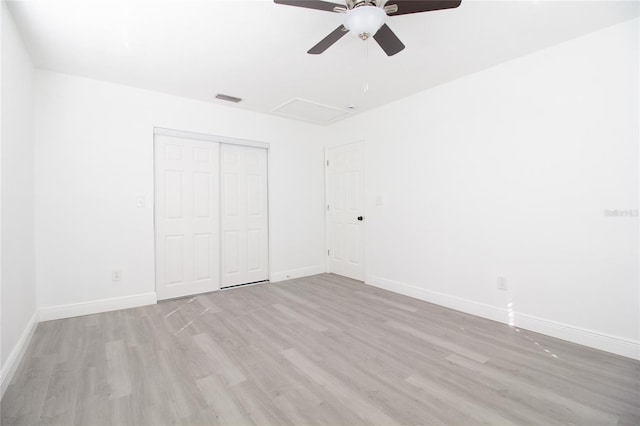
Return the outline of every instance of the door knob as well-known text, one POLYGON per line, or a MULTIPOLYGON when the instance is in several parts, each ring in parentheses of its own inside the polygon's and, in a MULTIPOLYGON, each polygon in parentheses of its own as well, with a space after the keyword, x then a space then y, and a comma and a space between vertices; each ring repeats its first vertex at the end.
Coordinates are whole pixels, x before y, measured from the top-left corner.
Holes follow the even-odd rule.
POLYGON ((357 219, 359 221, 363 221, 364 217, 363 219, 363 216, 358 216, 357 219))

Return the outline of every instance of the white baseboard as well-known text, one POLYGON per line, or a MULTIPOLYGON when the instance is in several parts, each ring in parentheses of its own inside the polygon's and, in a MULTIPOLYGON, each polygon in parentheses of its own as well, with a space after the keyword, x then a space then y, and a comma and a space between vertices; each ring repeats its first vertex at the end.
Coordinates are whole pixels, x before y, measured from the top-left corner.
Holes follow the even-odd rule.
POLYGON ((303 277, 320 274, 326 272, 326 268, 325 265, 318 265, 316 266, 308 267, 291 270, 288 271, 276 272, 270 274, 270 282, 276 282, 303 277))
POLYGON ((0 398, 3 396, 13 377, 28 346, 39 321, 39 313, 37 309, 28 322, 23 331, 23 332, 10 353, 0 372, 0 398))
POLYGON ((454 296, 417 287, 407 284, 375 276, 367 276, 366 283, 376 287, 391 291, 449 308, 492 320, 503 323, 508 323, 509 313, 507 309, 497 307, 454 296))
MULTIPOLYGON (((550 336, 630 358, 640 360, 640 342, 590 330, 522 313, 514 312, 513 322, 516 327, 550 336)), ((374 276, 369 276, 365 279, 367 284, 380 288, 453 309, 506 324, 510 323, 508 310, 466 299, 421 288, 407 284, 374 276)))
POLYGON ((136 307, 149 305, 157 303, 156 293, 145 293, 134 295, 114 298, 104 299, 94 301, 40 308, 39 315, 40 321, 47 321, 93 314, 136 307))
POLYGON ((640 360, 640 342, 624 338, 590 330, 566 324, 515 312, 515 323, 517 327, 569 341, 575 343, 634 359, 640 360))

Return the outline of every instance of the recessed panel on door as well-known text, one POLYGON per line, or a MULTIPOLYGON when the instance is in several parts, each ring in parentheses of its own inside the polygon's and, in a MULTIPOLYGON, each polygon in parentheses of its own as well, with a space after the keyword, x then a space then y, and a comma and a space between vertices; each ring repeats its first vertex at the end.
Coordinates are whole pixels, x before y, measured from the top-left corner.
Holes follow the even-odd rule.
POLYGON ((166 280, 165 278, 166 285, 180 285, 184 283, 184 271, 183 267, 184 251, 184 235, 168 235, 165 239, 165 250, 164 254, 167 261, 165 262, 166 280))
POLYGON ((212 243, 212 234, 208 233, 203 234, 198 234, 194 235, 194 277, 195 281, 210 280, 214 271, 211 270, 212 265, 210 260, 212 256, 212 252, 213 248, 212 243))
POLYGON ((164 219, 181 219, 183 216, 183 170, 164 170, 164 201, 165 210, 164 219))
POLYGON ((193 189, 194 217, 201 219, 207 219, 211 217, 212 211, 211 213, 212 202, 211 197, 213 176, 208 172, 195 172, 193 175, 193 189))
POLYGON ((262 267, 264 263, 262 257, 262 237, 263 233, 262 229, 247 229, 247 271, 252 272, 259 271, 262 267))
POLYGON ((226 230, 222 232, 224 236, 223 241, 224 252, 223 259, 223 275, 228 277, 240 274, 241 269, 240 266, 240 261, 241 255, 240 251, 241 243, 240 245, 241 230, 226 230))

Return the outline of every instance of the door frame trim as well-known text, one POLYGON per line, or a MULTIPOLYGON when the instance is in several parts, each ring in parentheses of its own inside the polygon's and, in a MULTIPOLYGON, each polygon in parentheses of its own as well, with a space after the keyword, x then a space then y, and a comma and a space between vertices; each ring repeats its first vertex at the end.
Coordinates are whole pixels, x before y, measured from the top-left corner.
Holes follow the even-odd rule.
POLYGON ((324 252, 325 264, 325 271, 330 274, 330 257, 327 251, 330 249, 329 216, 327 206, 329 198, 329 176, 327 163, 329 150, 356 144, 361 144, 362 150, 362 209, 365 219, 362 223, 363 229, 363 248, 362 252, 363 274, 363 282, 367 282, 366 241, 367 237, 366 232, 366 225, 368 213, 366 198, 367 190, 366 165, 365 161, 366 155, 366 146, 365 139, 359 139, 354 141, 330 146, 324 148, 324 184, 325 188, 324 195, 324 214, 325 248, 324 252))

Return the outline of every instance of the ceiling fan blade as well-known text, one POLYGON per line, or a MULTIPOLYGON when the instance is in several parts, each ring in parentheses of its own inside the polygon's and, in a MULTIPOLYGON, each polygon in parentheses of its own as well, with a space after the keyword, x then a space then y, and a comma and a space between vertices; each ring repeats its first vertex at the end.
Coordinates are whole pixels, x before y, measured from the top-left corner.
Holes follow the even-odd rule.
POLYGON ((287 5, 306 8, 327 11, 333 12, 336 7, 340 9, 345 9, 344 4, 340 4, 319 0, 274 0, 274 3, 278 4, 287 5))
POLYGON ((376 41, 385 52, 388 56, 392 56, 403 50, 405 46, 396 35, 388 26, 387 24, 384 24, 378 31, 374 36, 374 38, 376 41))
POLYGON ((346 34, 347 34, 348 30, 342 24, 307 52, 309 54, 321 54, 346 34))
POLYGON ((401 15, 415 13, 424 12, 447 9, 456 8, 461 4, 461 0, 391 0, 386 3, 386 7, 397 5, 398 9, 397 11, 388 13, 389 16, 401 15))

